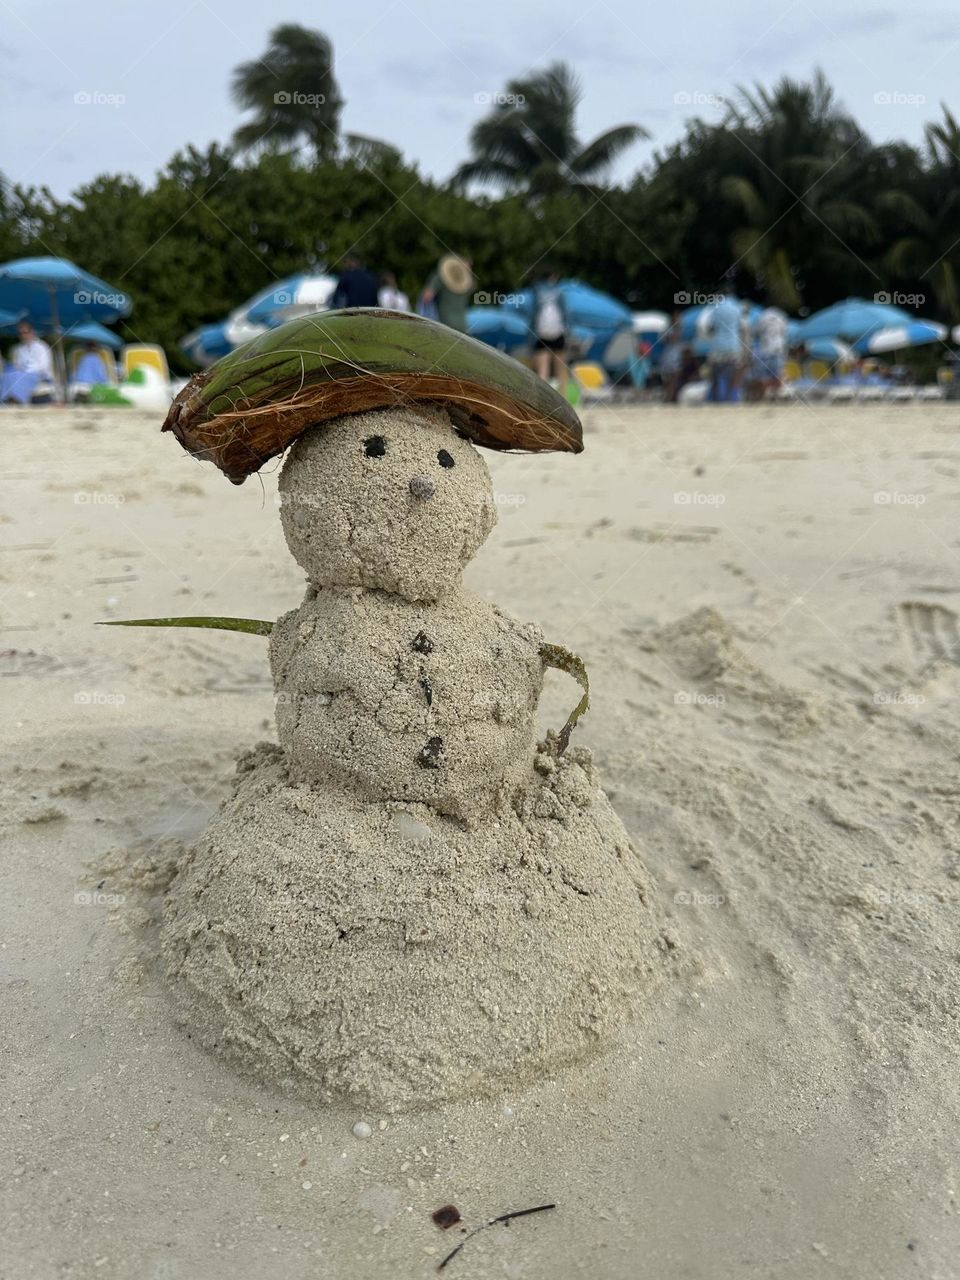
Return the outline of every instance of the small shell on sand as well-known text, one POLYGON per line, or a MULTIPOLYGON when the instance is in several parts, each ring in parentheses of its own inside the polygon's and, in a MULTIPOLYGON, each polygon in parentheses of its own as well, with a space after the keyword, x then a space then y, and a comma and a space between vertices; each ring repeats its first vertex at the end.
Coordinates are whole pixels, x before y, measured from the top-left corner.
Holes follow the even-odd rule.
POLYGON ((361 1120, 355 1123, 352 1128, 352 1135, 359 1140, 365 1140, 371 1138, 373 1131, 371 1125, 365 1121, 361 1120))

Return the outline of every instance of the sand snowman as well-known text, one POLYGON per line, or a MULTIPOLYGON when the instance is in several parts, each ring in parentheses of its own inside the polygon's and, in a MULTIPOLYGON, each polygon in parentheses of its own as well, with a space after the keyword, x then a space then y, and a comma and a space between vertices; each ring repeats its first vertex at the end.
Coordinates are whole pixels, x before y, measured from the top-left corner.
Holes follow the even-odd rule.
POLYGON ((517 1085, 599 1050, 654 980, 659 919, 644 868, 594 776, 589 754, 552 735, 536 744, 536 711, 550 650, 536 626, 518 622, 463 587, 463 571, 496 523, 491 477, 473 441, 503 447, 577 449, 580 427, 568 406, 518 364, 431 322, 379 312, 343 312, 286 325, 197 378, 176 401, 167 424, 191 451, 212 458, 236 481, 292 443, 280 477, 281 518, 288 547, 308 578, 304 602, 275 622, 270 641, 279 746, 262 745, 240 761, 233 793, 187 858, 169 892, 162 948, 179 1014, 197 1039, 239 1068, 282 1087, 322 1099, 351 1094, 389 1109, 517 1085), (294 390, 278 370, 277 355, 313 357, 294 390))

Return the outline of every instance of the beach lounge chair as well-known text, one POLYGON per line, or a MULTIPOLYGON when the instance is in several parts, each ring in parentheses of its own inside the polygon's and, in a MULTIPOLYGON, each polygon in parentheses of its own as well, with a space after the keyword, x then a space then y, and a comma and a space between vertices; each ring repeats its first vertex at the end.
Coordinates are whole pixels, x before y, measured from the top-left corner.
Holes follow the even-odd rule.
POLYGON ((884 400, 887 396, 888 388, 880 382, 876 383, 865 383, 860 385, 857 389, 857 393, 856 398, 858 402, 876 402, 884 400))
POLYGON ((595 362, 582 361, 572 364, 571 371, 580 387, 584 402, 609 400, 614 393, 608 377, 602 366, 595 362))
POLYGON ((798 390, 805 401, 815 401, 823 400, 827 391, 827 385, 825 380, 807 376, 799 381, 798 390))
POLYGON ((852 402, 856 398, 858 387, 851 381, 838 381, 825 384, 825 398, 828 403, 852 402))
POLYGON ((678 396, 678 404, 685 405, 702 404, 707 402, 710 389, 709 379, 685 383, 678 396))
POLYGON ((102 364, 108 385, 117 386, 118 379, 115 358, 110 349, 103 345, 98 345, 93 353, 86 351, 80 347, 76 347, 70 352, 67 363, 67 401, 75 400, 79 396, 85 395, 90 390, 90 384, 76 382, 76 372, 82 358, 86 355, 95 354, 102 364))
POLYGON ((169 383, 170 377, 166 354, 160 346, 153 344, 128 344, 123 347, 121 359, 121 363, 123 378, 127 380, 135 368, 140 367, 152 369, 159 373, 164 383, 169 383))

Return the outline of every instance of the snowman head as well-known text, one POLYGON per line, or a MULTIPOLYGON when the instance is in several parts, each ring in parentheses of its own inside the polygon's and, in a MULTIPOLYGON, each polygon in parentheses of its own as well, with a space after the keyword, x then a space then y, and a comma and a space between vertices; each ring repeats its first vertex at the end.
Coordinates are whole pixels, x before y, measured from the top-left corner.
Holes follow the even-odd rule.
POLYGON ((285 462, 279 480, 282 526, 291 553, 315 585, 346 585, 380 589, 414 601, 435 599, 459 585, 463 570, 495 524, 496 513, 489 471, 475 447, 455 431, 445 412, 419 407, 390 409, 340 417, 307 430, 296 441, 285 462))

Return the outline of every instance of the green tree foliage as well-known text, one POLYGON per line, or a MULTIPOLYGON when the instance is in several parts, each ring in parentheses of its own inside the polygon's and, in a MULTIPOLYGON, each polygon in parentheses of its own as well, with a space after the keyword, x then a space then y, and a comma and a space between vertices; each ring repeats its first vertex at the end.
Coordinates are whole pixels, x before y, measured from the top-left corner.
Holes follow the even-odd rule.
POLYGON ((508 192, 526 190, 536 195, 560 192, 591 183, 604 174, 627 147, 649 134, 639 125, 622 125, 606 131, 586 144, 576 134, 576 110, 582 98, 582 87, 569 65, 558 61, 544 70, 508 82, 505 92, 498 94, 491 113, 474 127, 470 136, 474 158, 460 167, 454 181, 461 186, 474 182, 494 185, 508 192))
POLYGON ((932 292, 943 314, 952 322, 960 321, 960 254, 958 248, 960 221, 960 124, 944 105, 942 122, 928 124, 925 129, 926 143, 925 161, 912 176, 913 181, 899 185, 878 197, 881 209, 892 214, 899 233, 885 254, 885 262, 894 277, 916 279, 916 292, 925 295, 932 292))
POLYGON ((333 68, 333 46, 325 34, 291 23, 278 25, 271 33, 269 46, 262 56, 241 64, 235 71, 232 86, 233 99, 241 109, 253 111, 252 119, 241 126, 234 135, 235 145, 241 150, 259 148, 282 150, 305 143, 319 161, 336 153, 339 140, 339 122, 342 103, 333 68))
MULTIPOLYGON (((606 148, 578 143, 573 128, 576 94, 561 94, 565 106, 546 142, 565 162, 539 150, 498 195, 471 193, 462 182, 438 183, 424 177, 392 146, 352 134, 320 157, 311 149, 240 152, 217 145, 178 152, 150 185, 119 175, 102 175, 60 202, 44 188, 17 188, 0 181, 0 258, 61 253, 131 294, 135 306, 125 334, 162 343, 178 369, 188 368, 176 344, 191 328, 218 319, 279 278, 306 269, 335 269, 346 249, 358 247, 372 268, 395 271, 402 288, 415 297, 443 252, 453 249, 471 254, 481 290, 508 293, 527 283, 544 260, 637 306, 671 309, 678 295, 727 287, 747 296, 812 310, 848 295, 903 291, 925 297, 918 314, 960 323, 960 125, 949 111, 928 126, 922 150, 899 141, 873 145, 837 103, 822 76, 803 86, 785 79, 772 88, 740 92, 722 122, 689 121, 684 135, 626 184, 603 188, 595 181, 603 166, 572 159, 598 157, 606 148)), ((568 81, 561 75, 525 97, 536 112, 568 81)), ((536 76, 508 85, 508 90, 529 91, 536 76)))

